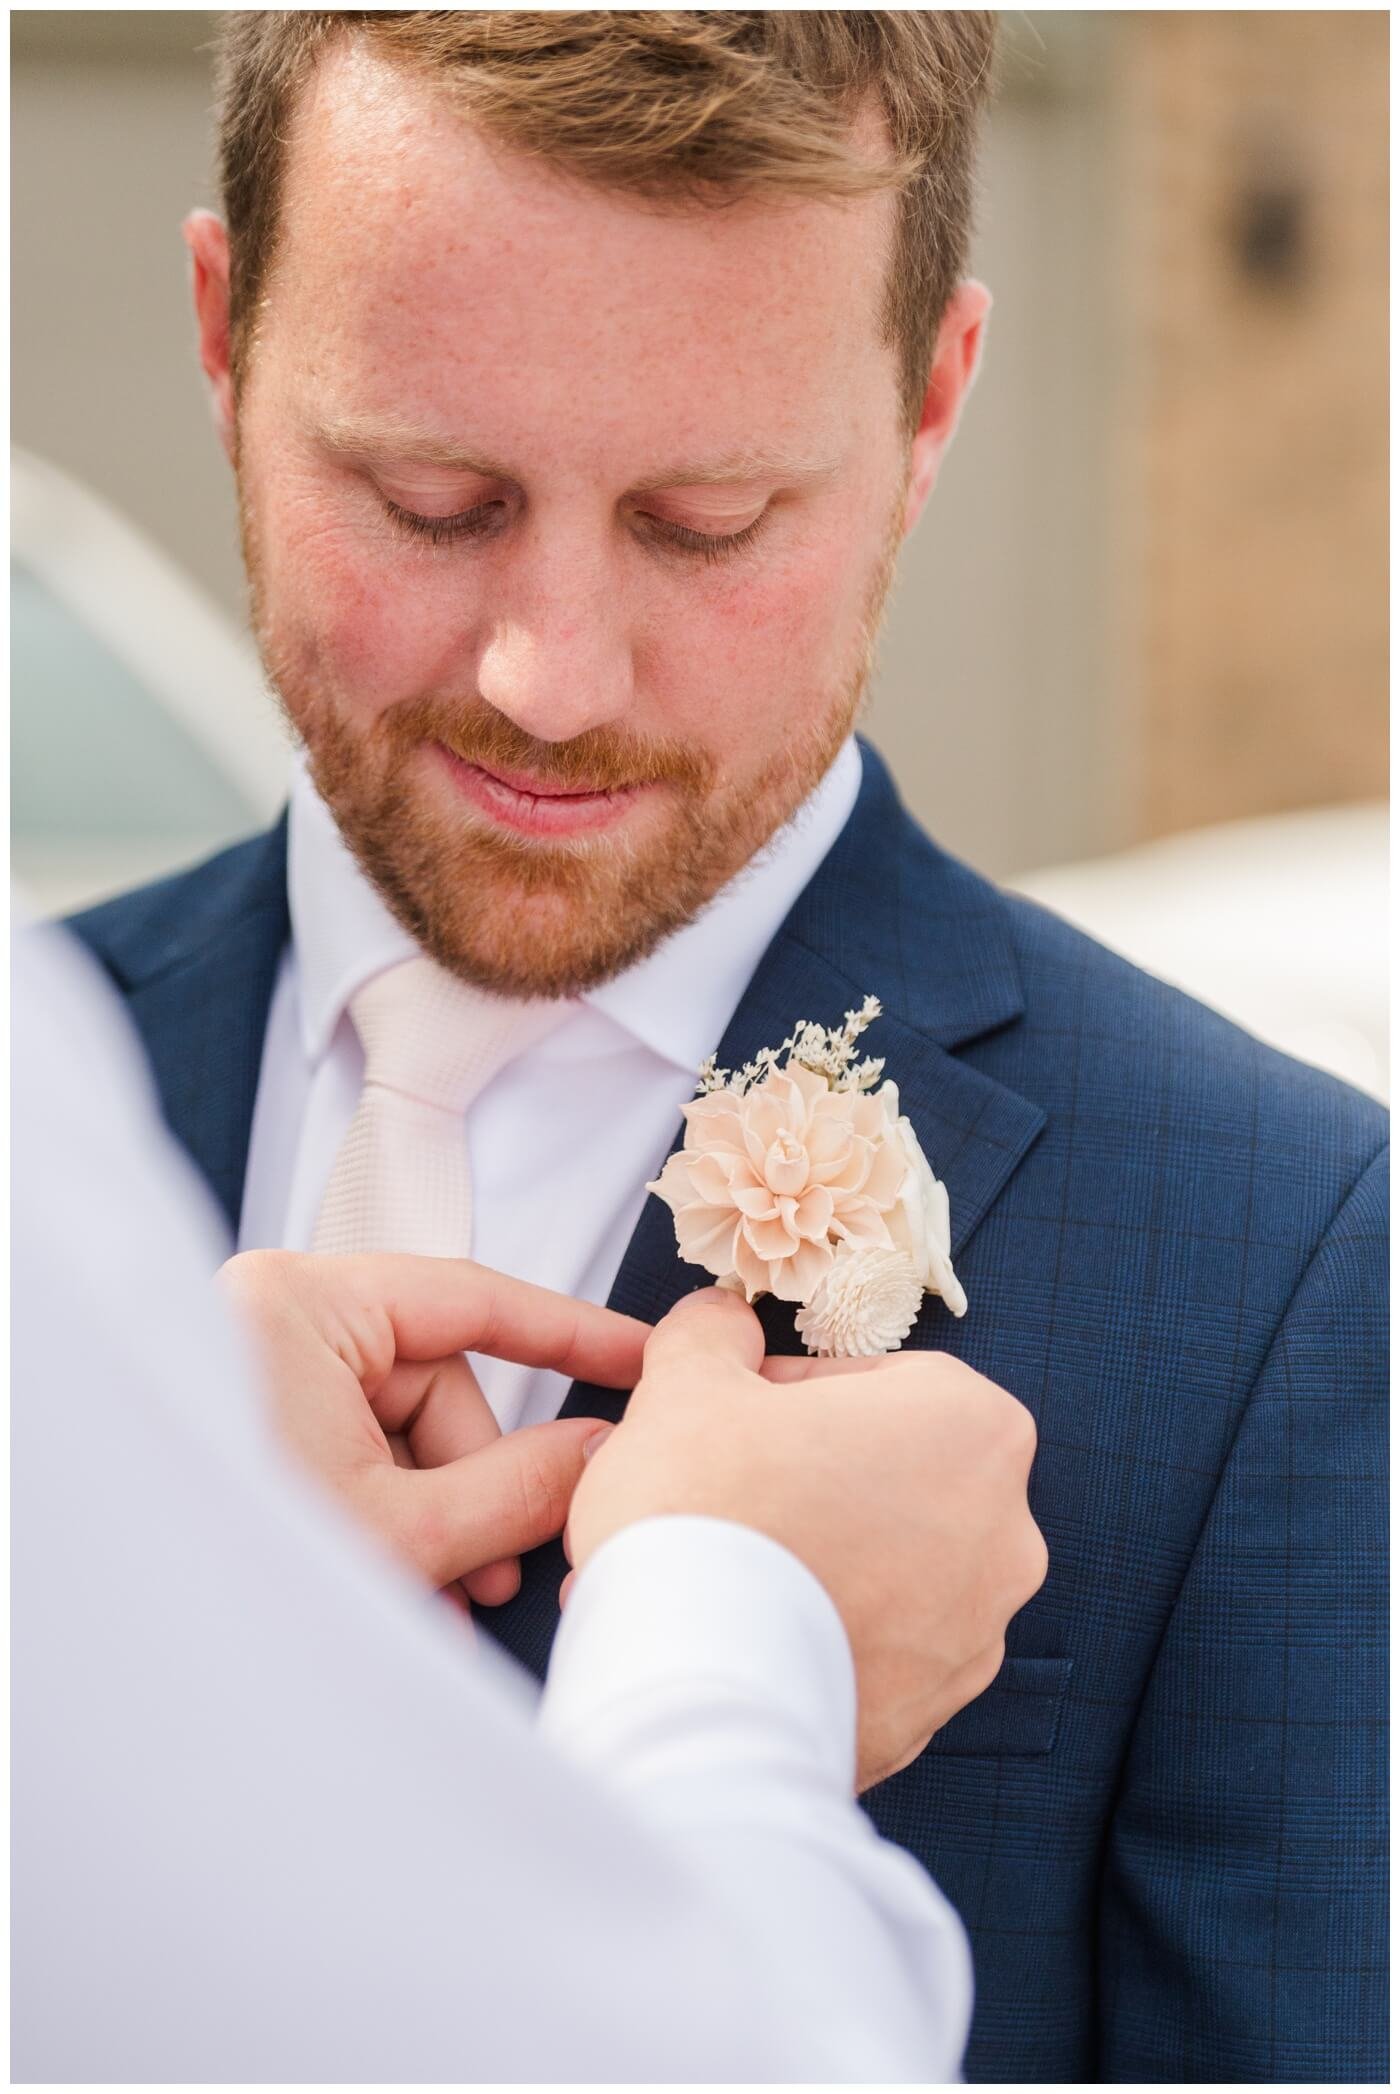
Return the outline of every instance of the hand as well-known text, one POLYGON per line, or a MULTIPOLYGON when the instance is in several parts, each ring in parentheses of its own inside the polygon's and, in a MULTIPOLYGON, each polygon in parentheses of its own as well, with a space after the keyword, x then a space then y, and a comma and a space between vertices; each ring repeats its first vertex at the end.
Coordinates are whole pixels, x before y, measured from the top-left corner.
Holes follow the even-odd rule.
POLYGON ((647 1325, 462 1261, 404 1256, 326 1257, 255 1251, 229 1260, 219 1275, 223 1290, 259 1350, 277 1425, 294 1451, 387 1545, 437 1587, 463 1579, 472 1599, 498 1605, 519 1589, 518 1554, 559 1533, 590 1442, 604 1430, 602 1421, 584 1418, 534 1426, 503 1436, 461 1352, 468 1349, 563 1372, 607 1386, 628 1387, 638 1378, 647 1325), (398 1465, 391 1441, 401 1436, 413 1466, 398 1465))
POLYGON ((910 1353, 868 1361, 763 1360, 762 1326, 736 1294, 710 1289, 688 1296, 659 1324, 645 1346, 645 1366, 622 1423, 588 1465, 570 1507, 565 1543, 576 1569, 616 1530, 651 1513, 707 1514, 753 1526, 789 1548, 822 1582, 843 1618, 855 1660, 859 1704, 858 1787, 865 1788, 908 1765, 949 1717, 988 1686, 1003 1662, 1005 1625, 1043 1583, 1048 1557, 1025 1496, 1036 1431, 1028 1412, 1010 1395, 947 1354, 910 1353))

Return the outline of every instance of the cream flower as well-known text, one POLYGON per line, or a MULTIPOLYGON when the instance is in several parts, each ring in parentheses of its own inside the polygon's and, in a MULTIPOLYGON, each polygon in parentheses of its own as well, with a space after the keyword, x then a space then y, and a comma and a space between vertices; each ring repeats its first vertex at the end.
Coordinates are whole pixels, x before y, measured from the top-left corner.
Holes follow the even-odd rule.
POLYGON ((900 1212, 889 1221, 891 1235, 898 1244, 910 1252, 923 1288, 940 1296, 954 1317, 961 1318, 967 1311, 967 1297, 954 1272, 951 1257, 951 1227, 947 1187, 933 1174, 908 1117, 900 1115, 898 1090, 894 1081, 886 1081, 876 1095, 884 1104, 911 1168, 901 1194, 900 1212))
POLYGON ((680 1256, 722 1280, 736 1274, 749 1302, 766 1292, 790 1302, 807 1302, 830 1268, 839 1245, 893 1249, 890 1222, 899 1217, 910 1165, 897 1126, 879 1095, 855 1089, 832 1090, 824 1076, 791 1063, 744 1089, 712 1088, 685 1108, 686 1139, 649 1187, 673 1210, 680 1256))
POLYGON ((799 1310, 794 1323, 809 1352, 826 1357, 868 1357, 898 1350, 915 1323, 925 1290, 907 1250, 866 1247, 840 1250, 807 1304, 799 1310))

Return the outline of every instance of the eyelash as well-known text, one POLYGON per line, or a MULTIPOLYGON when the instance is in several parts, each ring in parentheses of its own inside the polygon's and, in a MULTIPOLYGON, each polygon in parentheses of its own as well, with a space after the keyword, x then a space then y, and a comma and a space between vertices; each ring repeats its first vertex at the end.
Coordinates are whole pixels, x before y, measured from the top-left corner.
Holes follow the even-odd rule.
MULTIPOLYGON (((444 518, 425 518, 384 497, 384 506, 395 523, 412 536, 436 546, 468 541, 491 534, 491 519, 504 505, 493 502, 444 518)), ((666 548, 697 555, 708 564, 718 564, 754 542, 764 519, 762 514, 737 532, 723 535, 708 534, 653 518, 646 518, 649 540, 666 548)))
POLYGON ((488 535, 491 528, 491 518, 504 506, 499 503, 484 504, 453 516, 438 518, 424 517, 402 507, 387 497, 383 497, 385 508, 393 520, 410 535, 438 546, 488 535))
POLYGON ((764 519, 761 515, 735 533, 720 535, 698 532, 678 524, 662 524, 658 519, 647 519, 650 530, 656 533, 662 545, 698 555, 707 564, 719 564, 752 543, 757 536, 764 519))

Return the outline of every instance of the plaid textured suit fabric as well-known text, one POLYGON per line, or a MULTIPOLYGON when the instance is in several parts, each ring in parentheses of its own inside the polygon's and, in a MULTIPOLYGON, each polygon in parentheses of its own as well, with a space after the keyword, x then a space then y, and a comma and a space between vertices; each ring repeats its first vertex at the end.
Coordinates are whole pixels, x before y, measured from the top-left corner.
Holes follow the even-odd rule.
MULTIPOLYGON (((829 1022, 871 990, 886 1004, 877 1040, 926 1152, 951 1191, 955 1253, 971 1306, 960 1324, 930 1301, 910 1342, 954 1351, 1026 1402, 1040 1426, 1031 1498, 1052 1556, 1045 1588, 1011 1625, 1002 1675, 912 1766, 865 1798, 876 1825, 926 1863, 963 1915, 973 1940, 978 1996, 966 2071, 971 2081, 1382 2081, 1387 2077, 1384 1866, 1386 1261, 1386 1115, 1368 1099, 1281 1056, 940 854, 901 809, 883 766, 869 749, 857 812, 762 961, 719 1050, 730 1066, 807 1018, 829 1022)), ((279 831, 187 875, 90 912, 74 924, 122 990, 151 1055, 171 1123, 236 1220, 268 1001, 287 928, 283 835, 279 831)), ((668 1213, 649 1202, 611 1295, 617 1308, 654 1318, 702 1277, 677 1261, 668 1213)), ((563 1564, 557 1545, 529 1557, 519 1598, 482 1620, 537 1673, 546 1664, 563 1564)), ((790 1309, 763 1305, 771 1348, 797 1351, 790 1309)), ((623 1399, 578 1387, 566 1408, 616 1416, 623 1399)))

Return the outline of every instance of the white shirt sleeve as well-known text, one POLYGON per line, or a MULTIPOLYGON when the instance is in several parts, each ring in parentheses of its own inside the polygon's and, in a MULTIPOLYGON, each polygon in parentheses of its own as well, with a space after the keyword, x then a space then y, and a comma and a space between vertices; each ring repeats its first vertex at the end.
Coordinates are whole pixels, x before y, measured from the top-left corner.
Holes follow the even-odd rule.
POLYGON ((966 1943, 951 1911, 913 1861, 880 1841, 850 1796, 854 1703, 849 1653, 831 1602, 795 1559, 761 1536, 716 1520, 648 1520, 612 1539, 576 1580, 541 1710, 527 1681, 386 1560, 281 1458, 251 1392, 247 1364, 204 1279, 220 1233, 206 1197, 158 1128, 139 1057, 90 969, 45 934, 20 932, 14 951, 13 2062, 16 2080, 111 2082, 937 2080, 956 2075, 971 2001, 966 1943))

